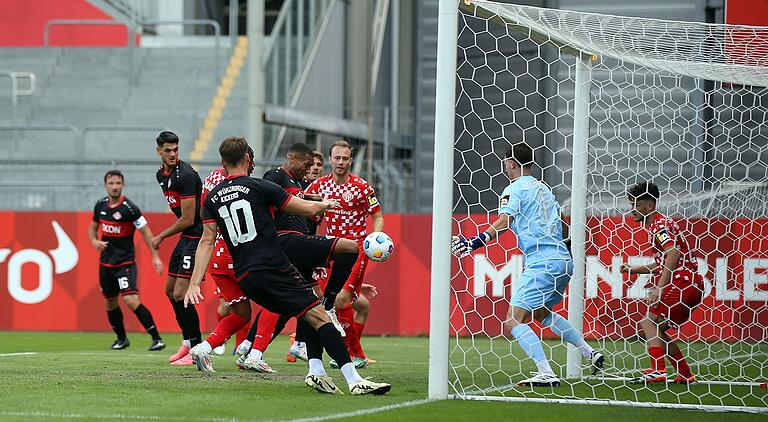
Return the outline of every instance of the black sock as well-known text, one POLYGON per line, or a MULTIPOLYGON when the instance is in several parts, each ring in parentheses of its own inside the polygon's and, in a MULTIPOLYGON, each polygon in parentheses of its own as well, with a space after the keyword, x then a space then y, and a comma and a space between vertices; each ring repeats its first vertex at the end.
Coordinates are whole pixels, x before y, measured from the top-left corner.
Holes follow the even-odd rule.
POLYGON ((296 332, 295 341, 304 342, 308 342, 307 338, 315 331, 305 322, 304 322, 302 318, 297 318, 296 332))
POLYGON ((150 311, 141 303, 137 308, 133 310, 136 316, 146 331, 152 338, 154 340, 160 339, 159 334, 150 311))
POLYGON ((107 310, 108 319, 114 332, 116 333, 118 339, 122 340, 126 339, 126 334, 123 322, 123 316, 119 306, 111 310, 107 310))
POLYGON ((176 301, 171 298, 170 301, 172 305, 175 315, 177 323, 182 333, 182 337, 185 341, 189 339, 189 335, 187 331, 186 316, 183 306, 183 301, 176 301))
POLYGON ((250 341, 252 343, 254 342, 256 334, 258 329, 258 325, 259 321, 262 311, 260 310, 256 315, 253 322, 250 327, 246 337, 246 340, 250 341))
POLYGON ((329 322, 320 327, 317 331, 317 336, 321 345, 332 359, 336 361, 340 368, 351 361, 348 350, 344 344, 340 334, 333 324, 329 322))
POLYGON ((306 347, 308 359, 322 359, 323 348, 321 343, 316 332, 302 319, 297 319, 297 336, 300 329, 305 333, 305 337, 306 347))
POLYGON ((270 343, 275 340, 283 330, 290 319, 290 318, 280 315, 277 321, 276 322, 275 327, 272 338, 270 341, 270 343))
POLYGON ((190 341, 191 347, 193 347, 202 342, 199 318, 196 307, 191 304, 185 307, 182 299, 180 302, 180 307, 185 314, 184 319, 186 321, 188 338, 186 339, 190 341))
POLYGON ((345 253, 334 256, 329 279, 324 292, 323 305, 327 311, 334 308, 335 300, 337 295, 343 287, 345 282, 347 281, 357 259, 358 254, 348 253, 345 253))

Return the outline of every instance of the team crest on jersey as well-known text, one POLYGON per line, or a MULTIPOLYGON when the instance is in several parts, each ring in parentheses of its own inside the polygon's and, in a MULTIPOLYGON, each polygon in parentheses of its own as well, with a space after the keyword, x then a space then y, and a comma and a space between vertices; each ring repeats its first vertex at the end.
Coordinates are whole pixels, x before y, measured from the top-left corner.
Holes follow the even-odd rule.
POLYGON ((121 219, 122 216, 118 210, 117 212, 113 213, 112 216, 115 220, 117 220, 121 219))
POLYGON ((379 204, 377 199, 376 196, 372 195, 367 198, 369 206, 372 207, 373 207, 379 204))
POLYGON ((347 202, 351 202, 353 198, 353 196, 352 192, 348 191, 344 191, 342 194, 342 199, 347 202))
POLYGON ((505 196, 500 197, 499 204, 499 208, 501 208, 509 204, 509 195, 507 195, 505 196))

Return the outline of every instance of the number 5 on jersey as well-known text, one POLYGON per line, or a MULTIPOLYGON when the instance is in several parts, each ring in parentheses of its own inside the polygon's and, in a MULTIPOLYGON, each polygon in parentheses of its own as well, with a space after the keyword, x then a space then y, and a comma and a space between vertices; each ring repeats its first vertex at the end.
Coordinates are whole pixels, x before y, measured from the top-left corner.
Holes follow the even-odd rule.
POLYGON ((224 221, 226 229, 233 246, 251 241, 256 237, 257 233, 253 219, 253 215, 250 203, 243 198, 232 203, 228 206, 224 205, 218 208, 218 212, 224 221), (241 226, 238 212, 242 210, 243 219, 245 223, 245 231, 241 226))

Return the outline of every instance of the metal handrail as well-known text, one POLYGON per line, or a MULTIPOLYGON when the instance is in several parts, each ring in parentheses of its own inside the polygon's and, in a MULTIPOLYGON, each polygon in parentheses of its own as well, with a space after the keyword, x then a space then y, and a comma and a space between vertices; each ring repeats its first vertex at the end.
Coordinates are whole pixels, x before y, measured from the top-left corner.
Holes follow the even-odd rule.
POLYGON ((132 45, 132 34, 133 32, 131 26, 126 23, 114 20, 94 19, 53 19, 46 22, 44 28, 44 38, 43 43, 44 47, 49 47, 49 32, 52 27, 62 25, 72 26, 77 25, 100 26, 122 26, 126 27, 128 33, 127 36, 128 47, 132 45))
POLYGON ((18 96, 29 96, 33 95, 36 89, 36 77, 34 73, 28 72, 22 72, 6 71, 0 70, 0 77, 8 77, 11 81, 11 122, 16 123, 16 111, 18 104, 18 96), (24 90, 19 89, 18 80, 21 78, 28 78, 30 82, 28 89, 24 90))
POLYGON ((220 69, 221 64, 219 59, 220 55, 220 43, 221 29, 219 23, 216 21, 208 19, 181 19, 179 20, 152 20, 142 21, 138 24, 138 28, 142 31, 145 26, 154 25, 172 25, 176 24, 184 26, 209 26, 213 28, 214 34, 215 50, 214 57, 216 73, 215 78, 215 84, 218 84, 218 78, 221 74, 220 69))
POLYGON ((85 141, 86 135, 92 132, 102 132, 106 131, 113 132, 147 132, 151 131, 158 132, 170 130, 169 128, 162 126, 122 126, 100 125, 94 125, 92 126, 88 126, 82 130, 81 135, 82 141, 85 141))
POLYGON ((73 139, 77 140, 80 136, 80 132, 75 126, 71 125, 0 125, 0 131, 16 130, 20 130, 22 131, 26 130, 49 131, 68 131, 72 133, 74 137, 73 139))

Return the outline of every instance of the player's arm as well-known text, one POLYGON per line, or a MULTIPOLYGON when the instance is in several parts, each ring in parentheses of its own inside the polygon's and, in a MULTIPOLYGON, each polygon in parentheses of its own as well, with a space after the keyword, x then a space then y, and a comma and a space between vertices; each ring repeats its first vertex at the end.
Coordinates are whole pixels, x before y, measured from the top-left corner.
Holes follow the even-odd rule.
POLYGON ((92 220, 88 229, 88 236, 91 243, 96 250, 100 252, 104 251, 108 246, 108 242, 99 240, 97 236, 98 232, 98 222, 92 220))
POLYGON ((153 236, 148 224, 147 224, 145 219, 144 224, 140 227, 138 229, 140 233, 152 256, 153 265, 154 269, 157 274, 162 275, 163 271, 163 263, 161 259, 157 250, 153 248, 152 240, 153 236))
POLYGON ((655 271, 657 267, 657 263, 644 264, 642 265, 632 266, 627 263, 623 263, 621 267, 621 272, 632 274, 649 274, 655 271))
POLYGON ((658 279, 656 286, 649 293, 647 300, 648 303, 653 303, 657 302, 664 287, 665 287, 671 282, 672 272, 677 267, 680 257, 680 253, 676 247, 671 246, 664 251, 664 258, 663 265, 661 269, 661 273, 658 279))
POLYGON ((384 219, 383 214, 380 210, 370 215, 371 216, 373 225, 373 231, 380 232, 384 230, 384 219))
POLYGON ((465 238, 461 235, 452 237, 452 254, 460 258, 468 255, 473 251, 484 246, 490 241, 497 237, 507 230, 508 230, 511 218, 509 214, 501 213, 497 219, 491 225, 488 229, 469 239, 465 238))
POLYGON ((338 200, 332 199, 323 199, 320 201, 308 201, 294 196, 290 196, 286 203, 283 206, 281 210, 290 213, 308 217, 314 217, 319 214, 330 208, 338 208, 339 204, 338 200))
POLYGON ((184 302, 185 307, 189 304, 197 305, 204 299, 200 287, 202 280, 210 262, 215 243, 217 230, 217 223, 209 220, 203 223, 203 234, 197 246, 195 257, 195 264, 188 289, 185 295, 184 302))
POLYGON ((169 237, 182 232, 193 225, 195 220, 196 199, 192 197, 181 199, 181 217, 172 225, 163 231, 152 239, 152 245, 153 249, 158 249, 163 240, 169 237))

